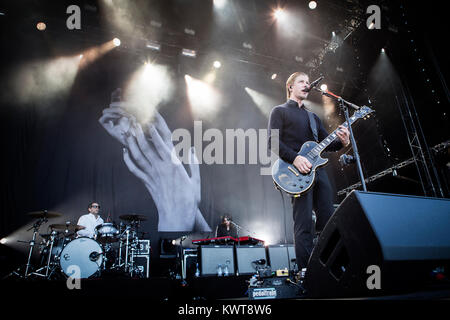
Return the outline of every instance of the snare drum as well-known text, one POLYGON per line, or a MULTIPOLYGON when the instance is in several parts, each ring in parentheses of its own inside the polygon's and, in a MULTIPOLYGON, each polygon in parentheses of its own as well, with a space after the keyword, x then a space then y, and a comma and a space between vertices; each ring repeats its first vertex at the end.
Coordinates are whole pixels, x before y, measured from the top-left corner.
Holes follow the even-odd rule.
POLYGON ((97 226, 96 229, 96 240, 101 243, 109 243, 118 241, 118 239, 119 231, 114 223, 104 223, 102 224, 97 226))
POLYGON ((61 252, 59 261, 61 269, 68 277, 77 278, 88 278, 98 272, 103 262, 103 252, 100 244, 91 238, 82 237, 73 240, 66 245, 61 252), (79 275, 77 270, 79 267, 79 275))

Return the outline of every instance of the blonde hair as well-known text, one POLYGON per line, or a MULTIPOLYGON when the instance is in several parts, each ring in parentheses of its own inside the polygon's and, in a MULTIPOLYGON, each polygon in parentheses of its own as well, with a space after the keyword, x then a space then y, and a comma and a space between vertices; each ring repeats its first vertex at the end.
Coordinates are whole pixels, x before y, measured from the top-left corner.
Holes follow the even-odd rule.
POLYGON ((303 72, 296 72, 292 74, 291 74, 287 80, 286 83, 286 96, 288 100, 290 97, 290 93, 289 88, 294 82, 297 77, 301 75, 304 75, 309 77, 309 75, 303 72))

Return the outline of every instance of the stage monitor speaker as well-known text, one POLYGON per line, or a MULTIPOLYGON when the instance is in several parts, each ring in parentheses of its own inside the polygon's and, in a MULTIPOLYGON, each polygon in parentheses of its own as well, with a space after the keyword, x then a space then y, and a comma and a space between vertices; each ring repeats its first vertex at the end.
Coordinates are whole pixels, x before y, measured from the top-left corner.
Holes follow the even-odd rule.
POLYGON ((234 250, 234 246, 216 245, 208 245, 206 246, 199 246, 200 268, 201 272, 201 276, 211 276, 218 275, 218 269, 220 264, 223 273, 225 266, 228 268, 228 275, 235 275, 234 250))
POLYGON ((257 273, 256 268, 258 266, 255 262, 263 259, 265 263, 258 265, 262 267, 267 265, 266 251, 265 247, 261 246, 236 246, 236 257, 237 271, 239 275, 248 275, 257 273))
POLYGON ((344 200, 330 219, 321 234, 317 245, 313 250, 307 268, 304 285, 310 297, 337 297, 366 296, 402 293, 421 288, 434 281, 431 276, 436 268, 443 270, 449 266, 450 258, 450 200, 444 199, 353 191, 344 200))
POLYGON ((279 245, 272 245, 268 246, 268 255, 270 266, 273 271, 287 268, 290 270, 294 270, 295 262, 295 257, 296 259, 294 245, 290 244, 281 244, 279 245))

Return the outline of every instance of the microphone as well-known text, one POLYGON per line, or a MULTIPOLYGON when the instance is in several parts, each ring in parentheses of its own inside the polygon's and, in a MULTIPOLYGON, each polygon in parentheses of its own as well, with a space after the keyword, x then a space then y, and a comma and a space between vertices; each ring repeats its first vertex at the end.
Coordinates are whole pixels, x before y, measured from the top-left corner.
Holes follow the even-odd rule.
POLYGON ((311 83, 310 82, 309 88, 308 88, 304 91, 308 92, 310 91, 320 83, 324 78, 324 76, 320 76, 319 78, 315 80, 311 83))
POLYGON ((241 226, 230 220, 231 225, 232 224, 237 228, 242 229, 241 226))

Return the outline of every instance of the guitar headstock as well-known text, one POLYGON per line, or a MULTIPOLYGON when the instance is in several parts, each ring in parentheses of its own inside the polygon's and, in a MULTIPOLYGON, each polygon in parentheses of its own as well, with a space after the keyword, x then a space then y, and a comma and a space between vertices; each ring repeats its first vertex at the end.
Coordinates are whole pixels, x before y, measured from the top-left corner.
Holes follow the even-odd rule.
POLYGON ((354 118, 363 119, 368 119, 375 111, 369 107, 367 106, 362 106, 359 110, 355 111, 355 112, 353 115, 354 118))

